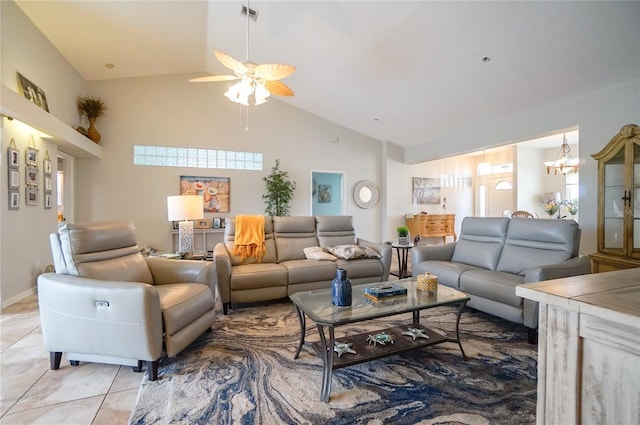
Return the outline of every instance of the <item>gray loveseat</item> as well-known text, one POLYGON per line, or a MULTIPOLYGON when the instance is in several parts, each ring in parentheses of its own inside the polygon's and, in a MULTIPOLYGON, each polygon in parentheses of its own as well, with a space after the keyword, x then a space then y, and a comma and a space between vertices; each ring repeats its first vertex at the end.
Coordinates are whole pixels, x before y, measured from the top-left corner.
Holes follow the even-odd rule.
POLYGON ((578 256, 580 229, 574 220, 467 217, 463 220, 458 242, 443 245, 416 247, 412 250, 412 267, 414 275, 428 272, 437 276, 439 283, 461 290, 471 297, 467 305, 478 310, 518 323, 523 323, 528 329, 530 341, 535 341, 538 318, 538 303, 516 296, 515 287, 521 284, 590 273, 591 268, 588 256, 578 256))
POLYGON ((235 218, 227 219, 223 242, 215 246, 214 255, 220 295, 223 305, 223 312, 227 315, 230 304, 242 304, 281 299, 296 292, 330 287, 331 282, 335 277, 337 268, 346 269, 348 278, 355 284, 384 281, 388 280, 391 261, 391 246, 367 241, 356 237, 352 216, 295 216, 291 217, 265 217, 265 235, 266 253, 260 262, 250 256, 244 260, 234 254, 235 218), (334 247, 340 245, 351 245, 368 246, 379 254, 381 258, 338 259, 334 261, 307 259, 303 249, 311 247, 334 247))

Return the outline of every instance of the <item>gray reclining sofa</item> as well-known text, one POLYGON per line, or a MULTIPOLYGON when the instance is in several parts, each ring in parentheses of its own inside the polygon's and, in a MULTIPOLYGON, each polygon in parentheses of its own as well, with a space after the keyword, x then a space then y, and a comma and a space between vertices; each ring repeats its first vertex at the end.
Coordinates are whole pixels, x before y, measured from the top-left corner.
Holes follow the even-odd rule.
POLYGON ((223 242, 219 243, 215 246, 214 253, 219 291, 223 306, 223 312, 227 315, 230 304, 242 304, 281 299, 296 292, 315 289, 330 288, 331 281, 335 278, 337 268, 344 268, 353 284, 384 281, 388 280, 391 261, 391 246, 367 241, 356 237, 352 216, 293 216, 289 217, 265 217, 265 235, 266 253, 260 262, 250 256, 244 260, 234 254, 235 218, 227 219, 223 242), (333 247, 340 245, 351 245, 368 246, 379 254, 381 258, 339 259, 333 261, 306 259, 304 249, 311 247, 333 247))
POLYGON ((528 328, 530 342, 536 341, 538 320, 538 306, 536 302, 525 300, 515 294, 516 285, 590 273, 591 268, 589 256, 579 256, 580 229, 574 220, 466 217, 462 222, 460 235, 457 242, 441 245, 412 248, 412 267, 414 276, 428 272, 437 276, 440 284, 458 289, 468 294, 470 299, 467 305, 478 310, 524 325, 528 328))

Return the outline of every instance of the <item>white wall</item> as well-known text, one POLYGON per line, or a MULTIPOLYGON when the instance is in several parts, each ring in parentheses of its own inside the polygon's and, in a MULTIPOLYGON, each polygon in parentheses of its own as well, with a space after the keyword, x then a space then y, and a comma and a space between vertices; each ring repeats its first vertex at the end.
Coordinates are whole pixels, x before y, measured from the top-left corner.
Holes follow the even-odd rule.
MULTIPOLYGON (((53 161, 53 174, 55 178, 57 145, 39 138, 40 133, 13 120, 2 117, 2 184, 0 188, 0 222, 1 232, 0 255, 0 306, 4 307, 34 292, 36 276, 52 263, 48 241, 48 234, 57 229, 57 211, 55 206, 49 210, 43 209, 42 162, 46 150, 53 161), (7 170, 5 153, 13 137, 21 154, 20 181, 20 210, 8 210, 8 190, 6 182, 7 170), (38 195, 39 205, 30 207, 25 204, 25 182, 24 153, 31 136, 40 156, 38 181, 40 188, 38 195)), ((50 112, 73 127, 78 126, 78 115, 75 104, 77 97, 84 94, 84 82, 62 56, 36 28, 13 2, 1 1, 0 6, 1 50, 2 54, 0 79, 3 85, 18 92, 16 71, 22 74, 45 92, 50 112)))
MULTIPOLYGON (((405 150, 404 157, 408 163, 417 163, 441 157, 476 151, 488 147, 509 144, 538 137, 560 129, 578 127, 580 132, 580 200, 581 254, 588 254, 596 251, 597 200, 597 163, 590 155, 599 152, 625 124, 640 122, 640 78, 627 83, 587 93, 581 96, 558 102, 522 115, 507 116, 485 123, 462 124, 453 135, 440 139, 427 141, 424 145, 413 147, 405 150)), ((396 184, 408 184, 404 182, 396 184)))
POLYGON ((354 185, 365 178, 381 185, 382 143, 292 107, 275 99, 261 106, 249 108, 249 128, 246 132, 243 118, 244 108, 229 101, 222 95, 227 86, 223 83, 197 84, 187 82, 193 75, 170 75, 157 77, 89 82, 90 94, 103 98, 108 108, 106 115, 98 120, 96 125, 102 136, 102 160, 76 160, 76 221, 129 218, 134 220, 140 242, 164 250, 170 250, 168 233, 171 228, 166 216, 166 196, 178 194, 180 175, 231 177, 231 212, 222 216, 263 213, 265 206, 262 196, 265 187, 262 178, 268 175, 277 158, 281 161, 280 168, 288 173, 297 186, 290 215, 310 215, 310 169, 346 173, 346 213, 353 216, 358 236, 380 242, 381 205, 365 210, 356 206, 351 195, 354 185), (176 146, 258 152, 264 153, 263 171, 140 166, 133 166, 133 144, 176 146), (339 143, 329 142, 331 137, 339 137, 339 143))
POLYGON ((514 210, 536 211, 542 213, 540 205, 540 199, 545 191, 544 186, 543 173, 547 174, 543 165, 543 150, 529 147, 516 146, 515 150, 514 173, 514 179, 513 183, 516 194, 516 202, 514 210))

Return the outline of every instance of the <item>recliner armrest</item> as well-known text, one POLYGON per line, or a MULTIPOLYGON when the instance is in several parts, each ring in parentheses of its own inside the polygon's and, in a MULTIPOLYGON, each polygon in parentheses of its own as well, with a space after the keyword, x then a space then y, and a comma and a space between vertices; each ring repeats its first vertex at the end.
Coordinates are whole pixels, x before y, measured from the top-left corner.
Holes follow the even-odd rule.
POLYGON ((208 285, 215 296, 217 278, 213 262, 196 260, 179 260, 150 256, 145 258, 148 266, 153 276, 154 284, 159 285, 163 284, 184 283, 200 283, 208 285))
POLYGON ((574 276, 587 274, 591 274, 591 262, 589 256, 578 256, 564 262, 555 264, 545 265, 525 270, 525 278, 524 283, 529 283, 574 276))
POLYGON ((162 353, 162 316, 158 291, 151 285, 137 282, 107 281, 53 273, 44 273, 37 278, 38 298, 44 344, 46 349, 51 352, 99 353, 103 355, 148 361, 156 361, 162 353))
POLYGON ((383 273, 382 281, 387 281, 389 276, 392 259, 392 252, 391 245, 382 243, 377 243, 363 239, 357 237, 357 244, 361 246, 365 246, 369 247, 373 249, 380 254, 384 272, 383 273))
POLYGON ((224 303, 230 303, 230 297, 231 265, 231 257, 224 243, 219 241, 214 248, 214 259, 216 271, 218 288, 221 300, 224 303))
POLYGON ((426 246, 417 246, 412 248, 411 253, 411 260, 413 265, 416 265, 423 261, 429 260, 450 261, 453 255, 456 244, 456 242, 448 243, 449 244, 426 246))

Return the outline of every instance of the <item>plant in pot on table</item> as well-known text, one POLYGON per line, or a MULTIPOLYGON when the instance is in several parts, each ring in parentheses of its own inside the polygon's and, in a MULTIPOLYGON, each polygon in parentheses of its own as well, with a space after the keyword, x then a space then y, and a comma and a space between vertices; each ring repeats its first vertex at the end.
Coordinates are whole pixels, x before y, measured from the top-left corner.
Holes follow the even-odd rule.
POLYGON ((402 245, 408 245, 409 243, 409 228, 406 226, 398 226, 397 229, 398 239, 398 243, 402 245))
POLYGON ((85 134, 82 127, 78 127, 78 131, 85 135, 90 139, 96 143, 99 143, 101 139, 101 135, 95 127, 95 122, 97 118, 104 115, 104 111, 107 109, 102 99, 88 96, 78 99, 77 105, 80 112, 88 118, 90 124, 85 134))

